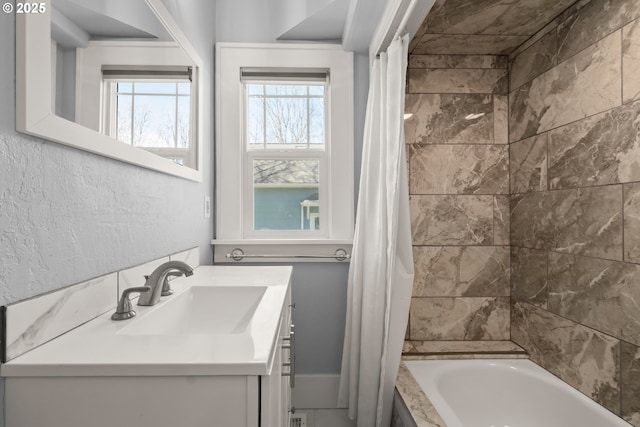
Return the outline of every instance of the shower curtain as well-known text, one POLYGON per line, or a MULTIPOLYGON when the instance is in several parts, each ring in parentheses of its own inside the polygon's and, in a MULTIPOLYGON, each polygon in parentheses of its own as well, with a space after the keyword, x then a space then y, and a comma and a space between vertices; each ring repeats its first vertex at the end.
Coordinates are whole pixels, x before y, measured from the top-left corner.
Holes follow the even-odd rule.
POLYGON ((407 321, 413 282, 413 269, 403 115, 408 43, 409 36, 394 38, 386 53, 381 53, 371 67, 369 93, 366 116, 362 165, 354 242, 349 273, 346 325, 338 402, 341 407, 348 406, 350 419, 356 419, 359 427, 389 427, 393 394, 407 321))

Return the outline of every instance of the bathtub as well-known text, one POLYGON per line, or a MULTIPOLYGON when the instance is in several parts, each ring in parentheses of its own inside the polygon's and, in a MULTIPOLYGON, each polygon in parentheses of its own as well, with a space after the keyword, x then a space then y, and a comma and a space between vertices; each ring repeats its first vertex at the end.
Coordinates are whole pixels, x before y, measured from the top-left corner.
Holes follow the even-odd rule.
POLYGON ((529 360, 522 359, 477 360, 415 360, 405 361, 406 367, 448 427, 630 427, 626 422, 529 360))

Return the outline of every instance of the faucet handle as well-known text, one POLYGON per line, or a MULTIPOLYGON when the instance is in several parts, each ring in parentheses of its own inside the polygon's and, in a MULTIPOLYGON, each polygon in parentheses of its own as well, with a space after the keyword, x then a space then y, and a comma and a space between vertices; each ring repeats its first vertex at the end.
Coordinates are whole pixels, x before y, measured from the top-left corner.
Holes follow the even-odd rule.
POLYGON ((143 286, 141 287, 134 287, 126 289, 123 291, 120 299, 117 306, 116 311, 111 317, 112 320, 124 320, 129 319, 135 316, 136 312, 132 309, 131 302, 128 296, 132 293, 141 293, 148 292, 151 288, 148 286, 143 286))
POLYGON ((173 290, 171 289, 170 284, 168 278, 170 276, 179 277, 183 275, 182 271, 175 270, 167 273, 164 279, 164 280, 161 292, 161 296, 168 296, 173 294, 173 290))

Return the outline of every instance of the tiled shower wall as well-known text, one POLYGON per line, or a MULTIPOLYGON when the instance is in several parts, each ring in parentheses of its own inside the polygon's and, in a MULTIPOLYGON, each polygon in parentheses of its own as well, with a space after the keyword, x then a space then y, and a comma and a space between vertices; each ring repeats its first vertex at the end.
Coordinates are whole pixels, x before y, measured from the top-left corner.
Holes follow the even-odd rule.
POLYGON ((510 141, 512 281, 511 338, 527 350, 533 360, 634 425, 640 425, 640 2, 636 0, 592 0, 576 13, 561 18, 559 25, 512 59, 510 74, 510 141))
POLYGON ((510 338, 509 326, 510 264, 509 235, 508 90, 507 57, 464 55, 410 55, 405 113, 413 114, 405 123, 409 170, 410 203, 415 266, 415 276, 408 331, 408 340, 418 341, 506 340, 510 338))

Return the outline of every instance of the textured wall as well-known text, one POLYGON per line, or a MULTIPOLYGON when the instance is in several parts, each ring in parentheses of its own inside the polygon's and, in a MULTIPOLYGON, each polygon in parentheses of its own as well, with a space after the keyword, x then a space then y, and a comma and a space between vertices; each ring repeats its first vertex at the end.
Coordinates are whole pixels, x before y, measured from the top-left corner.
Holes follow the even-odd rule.
POLYGON ((640 426, 640 226, 640 48, 640 4, 635 0, 593 0, 575 14, 562 17, 558 26, 512 60, 510 76, 510 121, 511 191, 512 339, 527 349, 535 361, 598 402, 635 425, 640 426))
POLYGON ((404 122, 408 151, 410 203, 414 251, 415 277, 408 332, 411 341, 508 340, 509 336, 509 177, 507 134, 507 58, 491 56, 410 55, 405 112, 414 115, 404 122))

